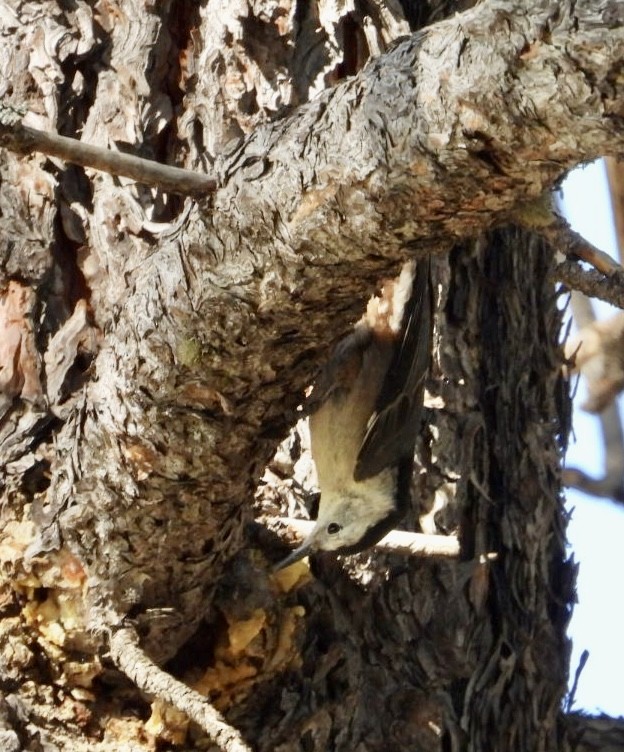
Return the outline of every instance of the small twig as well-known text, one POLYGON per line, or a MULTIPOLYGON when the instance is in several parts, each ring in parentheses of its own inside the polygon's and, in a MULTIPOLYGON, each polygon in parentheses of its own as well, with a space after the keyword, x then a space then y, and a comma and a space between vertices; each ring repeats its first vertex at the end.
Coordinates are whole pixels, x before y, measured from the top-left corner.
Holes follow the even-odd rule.
POLYGON ((608 254, 595 246, 580 234, 573 230, 565 218, 553 212, 551 222, 539 229, 540 234, 558 251, 570 258, 577 258, 591 265, 599 272, 608 277, 618 274, 624 275, 624 268, 608 254))
POLYGON ((564 486, 576 489, 589 495, 600 498, 607 498, 619 503, 624 503, 624 489, 621 476, 617 477, 612 474, 608 474, 600 478, 593 478, 584 471, 578 468, 564 468, 562 475, 562 481, 564 486))
POLYGON ((227 723, 221 714, 212 707, 206 698, 158 667, 139 646, 139 637, 132 627, 123 627, 112 633, 110 639, 110 654, 116 666, 143 691, 158 698, 183 712, 203 729, 220 749, 229 752, 251 752, 251 748, 244 742, 239 732, 227 723))
POLYGON ((582 292, 587 296, 594 297, 609 303, 624 310, 624 276, 619 271, 608 278, 596 270, 584 270, 577 262, 565 261, 555 267, 555 277, 565 284, 568 288, 582 292))
MULTIPOLYGON (((433 556, 458 557, 460 553, 460 546, 457 536, 430 535, 393 530, 376 544, 374 548, 390 552, 414 556, 433 556)), ((307 536, 314 526, 314 522, 300 519, 282 517, 278 520, 302 536, 307 536)))
POLYGON ((572 290, 580 291, 591 297, 599 298, 620 308, 624 308, 624 268, 609 255, 596 247, 571 228, 568 222, 553 209, 552 200, 549 194, 544 194, 536 200, 516 206, 511 215, 513 220, 541 235, 556 251, 568 257, 568 260, 559 263, 555 269, 554 276, 572 290), (594 270, 586 271, 573 259, 579 259, 593 266, 594 270))
POLYGON ((22 154, 37 152, 60 158, 72 163, 106 172, 110 174, 128 177, 142 183, 158 187, 163 190, 186 195, 207 194, 216 191, 217 183, 215 178, 196 172, 162 164, 154 161, 84 143, 78 140, 43 131, 22 125, 14 110, 0 103, 0 146, 22 154))
POLYGON ((511 213, 511 217, 522 225, 538 233, 547 240, 554 249, 566 256, 583 260, 608 277, 619 272, 624 273, 624 268, 609 255, 595 246, 572 228, 565 218, 554 209, 552 195, 546 192, 534 200, 516 205, 511 213))
POLYGON ((540 234, 558 251, 567 256, 568 260, 559 263, 555 270, 555 276, 572 290, 581 292, 590 297, 595 297, 620 308, 624 308, 624 268, 608 254, 596 247, 572 229, 566 220, 553 212, 551 221, 539 229, 540 234), (579 259, 593 266, 594 270, 585 270, 573 258, 579 259))
POLYGON ((581 655, 579 661, 575 674, 573 685, 568 695, 566 706, 566 712, 570 713, 572 709, 576 694, 580 677, 589 657, 589 650, 584 650, 581 655))

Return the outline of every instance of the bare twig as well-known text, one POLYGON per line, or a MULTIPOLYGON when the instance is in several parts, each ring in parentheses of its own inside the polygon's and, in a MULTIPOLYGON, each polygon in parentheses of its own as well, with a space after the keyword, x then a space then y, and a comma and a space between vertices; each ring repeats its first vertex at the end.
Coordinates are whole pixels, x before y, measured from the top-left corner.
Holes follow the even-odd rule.
POLYGON ((619 275, 621 281, 624 276, 624 268, 608 254, 595 246, 571 228, 568 222, 558 214, 552 213, 553 220, 548 224, 540 228, 540 232, 556 250, 569 257, 575 257, 591 265, 599 272, 608 277, 619 275))
POLYGON ((140 647, 138 635, 132 627, 123 627, 112 633, 110 639, 110 653, 115 665, 143 691, 158 698, 183 712, 203 729, 220 749, 229 752, 251 752, 250 747, 243 740, 239 732, 227 723, 221 714, 217 712, 202 695, 176 679, 153 663, 140 647))
POLYGON ((577 290, 589 296, 594 297, 609 303, 624 310, 624 276, 620 271, 607 278, 599 272, 594 270, 585 271, 577 262, 564 261, 555 268, 555 277, 572 290, 577 290))
POLYGON ((568 695, 566 706, 566 712, 570 713, 573 707, 580 677, 589 657, 589 652, 585 649, 581 654, 575 674, 573 685, 568 695))
MULTIPOLYGON (((455 557, 459 556, 460 548, 457 536, 429 535, 394 530, 376 544, 375 548, 389 552, 415 556, 434 556, 455 557)), ((300 535, 305 537, 312 529, 315 522, 299 519, 281 517, 279 520, 300 535)))
POLYGON ((43 131, 22 125, 16 111, 6 107, 0 103, 0 146, 22 154, 37 152, 60 158, 75 164, 134 179, 138 182, 159 187, 163 190, 186 195, 199 195, 214 192, 218 186, 215 178, 188 170, 161 164, 154 161, 84 143, 78 140, 43 131))
POLYGON ((622 477, 607 474, 600 478, 593 478, 579 468, 565 468, 562 476, 563 484, 568 487, 573 488, 593 496, 600 498, 607 498, 613 501, 620 503, 624 502, 624 486, 622 477))
POLYGON ((543 194, 537 200, 516 206, 512 214, 512 219, 540 234, 558 253, 568 257, 568 260, 559 263, 555 270, 555 277, 572 290, 577 290, 589 296, 599 298, 620 308, 624 308, 624 268, 609 255, 596 247, 571 228, 568 222, 553 209, 552 200, 549 194, 543 194), (585 271, 575 259, 579 259, 595 268, 590 271, 585 271))

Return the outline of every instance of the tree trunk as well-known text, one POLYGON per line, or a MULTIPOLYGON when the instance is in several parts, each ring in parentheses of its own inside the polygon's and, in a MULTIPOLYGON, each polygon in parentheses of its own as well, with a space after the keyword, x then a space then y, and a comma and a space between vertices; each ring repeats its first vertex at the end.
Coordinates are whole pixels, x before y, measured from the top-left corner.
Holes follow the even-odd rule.
MULTIPOLYGON (((258 716, 262 749, 423 750, 470 749, 563 750, 564 729, 561 705, 566 686, 568 647, 565 632, 573 599, 574 567, 566 562, 563 500, 560 491, 560 461, 569 428, 569 402, 560 367, 559 336, 561 319, 552 278, 552 252, 529 234, 510 227, 475 243, 457 246, 437 272, 443 291, 439 309, 438 374, 434 382, 432 403, 444 408, 430 410, 431 430, 420 454, 427 471, 416 512, 430 512, 434 488, 447 504, 436 515, 439 528, 461 529, 463 561, 454 563, 374 557, 365 570, 349 569, 347 575, 328 557, 318 557, 314 581, 296 594, 306 611, 303 655, 303 692, 299 673, 285 689, 281 675, 263 697, 258 716), (493 562, 485 558, 491 551, 498 556, 493 562)), ((236 722, 242 727, 259 703, 259 693, 253 693, 236 722)))
MULTIPOLYGON (((6 152, 0 168, 2 307, 0 448, 2 460, 2 686, 6 744, 74 749, 143 749, 157 744, 142 726, 146 704, 110 663, 124 663, 114 637, 130 624, 148 656, 206 693, 253 748, 271 750, 480 749, 563 750, 565 726, 560 710, 569 659, 564 633, 573 597, 573 568, 566 564, 559 464, 570 421, 568 396, 562 379, 552 253, 536 237, 513 227, 461 242, 508 220, 516 204, 538 197, 575 163, 621 149, 623 32, 615 3, 520 8, 487 2, 394 45, 417 11, 394 3, 206 2, 0 3, 5 100, 27 109, 30 125, 214 174, 220 188, 198 202, 35 155, 25 158, 6 152), (462 561, 450 563, 364 556, 340 563, 323 557, 313 563, 314 577, 296 589, 270 575, 268 561, 280 554, 278 539, 253 527, 253 493, 274 449, 298 417, 296 409, 329 347, 359 315, 371 290, 408 254, 437 253, 438 331, 426 428, 419 448, 422 468, 411 526, 436 503, 436 530, 461 532, 462 561)), ((155 712, 148 730, 179 742, 185 723, 166 720, 158 730, 155 712)), ((258 508, 275 513, 278 490, 268 488, 258 508)))

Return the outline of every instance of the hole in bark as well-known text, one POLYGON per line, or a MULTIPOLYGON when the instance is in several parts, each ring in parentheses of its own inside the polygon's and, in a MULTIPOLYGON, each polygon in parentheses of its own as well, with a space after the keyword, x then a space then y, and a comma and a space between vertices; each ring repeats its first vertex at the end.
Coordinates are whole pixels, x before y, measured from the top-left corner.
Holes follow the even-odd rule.
POLYGON ((201 551, 202 556, 205 556, 209 554, 213 551, 214 547, 214 540, 206 540, 202 546, 201 551))
MULTIPOLYGON (((38 293, 38 309, 35 314, 42 323, 36 334, 38 348, 42 353, 46 350, 50 339, 72 314, 78 301, 82 300, 89 301, 92 294, 78 263, 78 254, 82 244, 76 239, 71 239, 66 232, 59 214, 55 227, 55 240, 51 248, 51 254, 54 262, 44 278, 38 293)), ((69 206, 74 199, 89 206, 90 200, 80 186, 80 180, 75 183, 70 179, 70 170, 61 177, 62 183, 60 190, 62 202, 69 206)), ((79 175, 82 171, 76 170, 75 175, 79 175)), ((71 233, 76 238, 77 234, 71 233)))
POLYGON ((366 38, 360 25, 352 13, 348 13, 342 20, 339 27, 338 36, 342 35, 343 60, 336 68, 332 78, 334 82, 356 74, 364 65, 370 54, 366 38))
POLYGON ((41 493, 49 487, 51 478, 49 474, 50 464, 48 461, 41 460, 25 471, 21 479, 21 488, 26 496, 31 497, 37 493, 41 493))
POLYGON ((168 21, 168 30, 173 43, 169 52, 169 64, 168 93, 174 105, 180 104, 186 92, 194 88, 196 76, 188 77, 184 67, 187 60, 193 58, 195 46, 193 35, 201 25, 201 21, 199 13, 200 5, 194 0, 178 0, 165 16, 168 21))
POLYGON ((288 37, 280 35, 278 25, 278 11, 270 23, 251 15, 241 20, 243 32, 243 43, 247 53, 259 67, 266 80, 271 83, 275 81, 278 74, 289 66, 292 54, 288 42, 288 37))
POLYGON ((314 752, 315 746, 314 739, 311 730, 307 730, 301 737, 301 746, 304 752, 314 752))
POLYGON ((42 587, 40 588, 35 588, 32 596, 32 600, 38 603, 43 603, 47 600, 48 596, 48 588, 42 587))
POLYGON ((175 676, 183 676, 187 671, 199 672, 204 670, 214 662, 214 654, 217 636, 227 633, 227 623, 223 617, 217 616, 216 620, 209 623, 201 622, 194 634, 185 642, 175 655, 166 665, 166 670, 170 672, 175 676))

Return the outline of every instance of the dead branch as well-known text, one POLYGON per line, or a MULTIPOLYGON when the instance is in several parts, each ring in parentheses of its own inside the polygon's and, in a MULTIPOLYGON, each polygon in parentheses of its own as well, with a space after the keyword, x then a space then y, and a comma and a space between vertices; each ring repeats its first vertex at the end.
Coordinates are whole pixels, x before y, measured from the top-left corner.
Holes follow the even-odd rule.
POLYGON ((109 173, 134 179, 141 183, 158 187, 165 191, 187 195, 200 195, 214 192, 217 188, 217 181, 209 176, 180 168, 166 165, 150 160, 85 143, 78 140, 43 131, 22 125, 20 112, 0 104, 0 146, 22 154, 37 152, 62 159, 69 162, 109 173))
POLYGON ((600 478, 593 478, 579 468, 565 468, 562 477, 565 486, 576 489, 592 496, 600 498, 607 498, 620 503, 624 503, 624 485, 621 473, 616 476, 607 473, 606 475, 600 478))
POLYGON ((555 270, 555 277, 570 289, 579 291, 590 297, 594 297, 609 303, 624 310, 624 277, 621 272, 617 272, 608 278, 596 270, 585 270, 576 262, 567 260, 559 264, 555 270))
POLYGON ((171 705, 184 713, 205 731, 221 750, 228 752, 251 752, 250 748, 243 740, 239 732, 227 723, 221 714, 212 707, 206 698, 158 667, 139 646, 139 637, 132 627, 124 627, 111 633, 109 648, 111 657, 117 667, 143 691, 171 705))
POLYGON ((513 220, 538 233, 552 246, 554 250, 567 258, 556 267, 555 277, 562 282, 571 290, 577 290, 591 297, 596 297, 620 308, 624 308, 624 268, 609 255, 595 246, 578 233, 574 231, 566 220, 554 210, 550 193, 545 193, 536 200, 517 205, 511 213, 513 220), (578 259, 593 266, 593 270, 587 272, 577 263, 578 259))
POLYGON ((552 246, 569 258, 577 258, 589 264, 602 274, 610 278, 619 274, 621 280, 624 276, 624 268, 605 252, 599 249, 570 227, 566 220, 558 215, 554 215, 555 221, 550 225, 542 229, 542 234, 552 246))
MULTIPOLYGON (((393 530, 375 545, 376 549, 390 553, 394 553, 412 556, 433 556, 458 557, 460 552, 459 539, 454 535, 430 535, 393 530)), ((313 521, 282 517, 278 520, 302 536, 307 536, 315 525, 313 521)))

